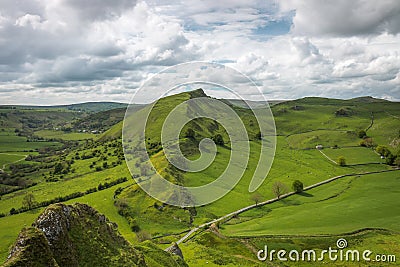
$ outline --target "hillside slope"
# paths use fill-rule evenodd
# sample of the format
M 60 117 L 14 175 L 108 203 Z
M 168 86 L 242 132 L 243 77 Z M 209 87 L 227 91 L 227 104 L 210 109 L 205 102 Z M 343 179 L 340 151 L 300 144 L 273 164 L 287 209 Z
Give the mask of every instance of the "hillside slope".
M 106 217 L 87 205 L 78 203 L 73 205 L 57 204 L 48 207 L 33 224 L 32 227 L 24 228 L 19 235 L 4 266 L 5 267 L 16 266 L 76 266 L 163 266 L 165 262 L 169 266 L 186 266 L 183 260 L 177 256 L 172 255 L 159 249 L 155 246 L 147 245 L 146 249 L 143 248 L 146 244 L 141 245 L 140 250 L 133 247 L 118 233 L 116 224 L 109 221 Z

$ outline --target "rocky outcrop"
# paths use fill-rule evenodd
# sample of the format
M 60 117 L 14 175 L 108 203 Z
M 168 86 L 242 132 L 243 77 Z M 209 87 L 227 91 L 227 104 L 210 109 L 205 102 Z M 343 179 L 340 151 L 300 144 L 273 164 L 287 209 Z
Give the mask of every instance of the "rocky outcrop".
M 15 266 L 42 266 L 57 267 L 59 266 L 55 260 L 53 254 L 43 233 L 35 228 L 24 228 L 20 233 L 14 246 L 11 251 L 6 263 L 5 263 L 4 267 Z M 35 260 L 33 261 L 33 257 Z
M 152 255 L 146 255 L 147 250 L 139 251 L 132 246 L 121 236 L 117 230 L 117 225 L 111 222 L 104 216 L 88 205 L 82 204 L 67 205 L 63 204 L 55 204 L 48 207 L 38 218 L 33 224 L 32 227 L 23 229 L 17 239 L 4 266 L 10 267 L 25 266 L 33 267 L 38 266 L 70 266 L 68 267 L 81 266 L 152 266 L 153 264 L 148 265 L 145 261 L 158 262 L 154 257 L 163 257 L 159 260 L 175 262 L 175 266 L 186 266 L 186 262 L 174 260 L 173 256 L 164 252 L 154 245 L 151 250 Z
M 174 242 L 171 246 L 166 249 L 166 251 L 173 254 L 178 256 L 183 259 L 183 254 L 181 250 L 178 245 Z

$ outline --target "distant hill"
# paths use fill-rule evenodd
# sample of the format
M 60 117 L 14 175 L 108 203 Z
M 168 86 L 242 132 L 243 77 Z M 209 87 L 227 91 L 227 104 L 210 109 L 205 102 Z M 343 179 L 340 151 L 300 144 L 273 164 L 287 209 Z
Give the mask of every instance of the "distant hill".
M 68 109 L 69 110 L 79 111 L 90 112 L 98 112 L 110 110 L 120 108 L 125 108 L 129 105 L 128 104 L 115 102 L 89 102 L 85 103 L 74 104 L 63 106 L 58 106 L 60 107 L 64 107 Z
M 96 113 L 90 114 L 90 115 L 72 123 L 72 127 L 76 129 L 83 130 L 95 130 L 103 132 L 109 129 L 114 125 L 122 121 L 125 115 L 126 107 L 122 108 L 118 108 L 109 110 L 101 111 Z M 131 105 L 131 108 L 137 108 L 137 110 L 141 109 L 144 105 L 141 105 Z
M 232 99 L 224 99 L 223 101 L 230 104 L 234 106 L 245 108 L 261 108 L 265 107 L 266 103 L 265 101 L 256 101 L 248 100 Z M 283 102 L 287 101 L 285 100 L 271 100 L 267 103 L 271 106 Z
M 315 97 L 306 97 L 298 99 L 293 100 L 281 101 L 281 103 L 298 103 L 318 105 L 341 105 L 339 104 L 345 105 L 359 103 L 390 103 L 390 101 L 382 99 L 374 98 L 370 96 L 366 96 L 364 97 L 360 97 L 349 99 L 337 99 L 333 98 Z
M 117 225 L 109 221 L 106 217 L 87 205 L 78 203 L 73 205 L 57 204 L 49 206 L 38 218 L 31 227 L 22 229 L 11 251 L 10 257 L 3 266 L 7 267 L 28 266 L 67 266 L 71 267 L 80 266 L 187 266 L 182 258 L 163 251 L 150 243 L 143 243 L 138 249 L 132 246 L 117 232 Z
M 109 110 L 119 108 L 126 108 L 128 104 L 115 102 L 86 102 L 82 103 L 63 105 L 36 106 L 32 105 L 0 105 L 0 109 L 18 109 L 39 110 L 68 110 L 73 111 L 88 112 L 92 113 Z
M 390 101 L 382 99 L 375 98 L 370 96 L 364 96 L 366 97 L 361 97 L 353 98 L 347 101 L 359 102 L 366 103 L 379 103 L 390 102 Z

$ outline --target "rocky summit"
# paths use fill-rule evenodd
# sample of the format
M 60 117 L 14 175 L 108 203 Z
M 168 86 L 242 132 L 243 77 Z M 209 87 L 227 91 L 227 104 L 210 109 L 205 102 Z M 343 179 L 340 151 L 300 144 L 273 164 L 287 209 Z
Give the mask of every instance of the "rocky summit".
M 68 266 L 72 267 L 77 266 L 166 266 L 187 266 L 182 258 L 163 251 L 149 242 L 143 242 L 136 249 L 119 234 L 116 224 L 111 222 L 104 216 L 88 205 L 78 203 L 73 205 L 55 204 L 48 207 L 29 228 L 24 228 L 20 233 L 13 247 L 7 260 L 3 266 Z

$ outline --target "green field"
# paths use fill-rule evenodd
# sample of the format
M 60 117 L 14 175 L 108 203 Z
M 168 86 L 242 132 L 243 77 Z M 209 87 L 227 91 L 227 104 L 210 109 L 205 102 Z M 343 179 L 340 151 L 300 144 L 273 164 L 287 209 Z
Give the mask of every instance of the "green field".
M 13 132 L 0 132 L 0 152 L 13 152 L 24 151 L 28 152 L 33 151 L 40 148 L 49 147 L 59 147 L 61 143 L 55 142 L 47 142 L 43 141 L 37 142 L 39 141 L 33 142 L 28 142 L 26 137 L 20 136 L 15 135 Z
M 86 133 L 80 133 L 76 132 L 72 133 L 66 133 L 62 131 L 50 130 L 42 130 L 34 133 L 36 135 L 43 138 L 48 139 L 59 139 L 73 141 L 89 139 L 93 139 L 97 138 L 98 134 Z
M 223 233 L 230 236 L 252 236 L 275 235 L 304 235 L 337 234 L 350 232 L 365 228 L 382 228 L 400 232 L 399 222 L 400 218 L 400 207 L 396 200 L 400 192 L 398 185 L 400 179 L 399 172 L 394 172 L 352 177 L 347 177 L 320 187 L 307 191 L 305 195 L 297 195 L 283 200 L 275 204 L 256 209 L 240 216 L 257 218 L 237 223 L 233 221 L 224 227 Z
M 22 228 L 26 226 L 30 226 L 38 216 L 43 209 L 11 216 L 0 218 L 0 238 L 1 242 L 0 251 L 0 262 L 4 262 L 9 254 L 9 250 L 15 241 L 18 235 Z
M 15 152 L 16 153 L 0 153 L 0 169 L 5 169 L 5 167 L 9 164 L 16 162 L 17 162 L 24 159 L 26 155 L 24 154 L 19 153 Z
M 380 155 L 373 151 L 373 149 L 362 147 L 353 147 L 349 148 L 341 148 L 335 149 L 327 148 L 322 150 L 325 154 L 333 160 L 336 161 L 338 157 L 343 156 L 346 160 L 346 164 L 351 165 L 357 164 L 380 163 L 385 163 L 385 160 L 380 158 Z
M 325 147 L 329 147 L 334 146 L 339 144 L 342 146 L 357 146 L 359 142 L 359 138 L 357 138 L 356 133 L 352 131 L 334 130 L 315 130 L 317 131 L 312 131 L 288 136 L 287 141 L 290 147 L 297 149 L 314 148 L 318 145 L 322 145 Z

